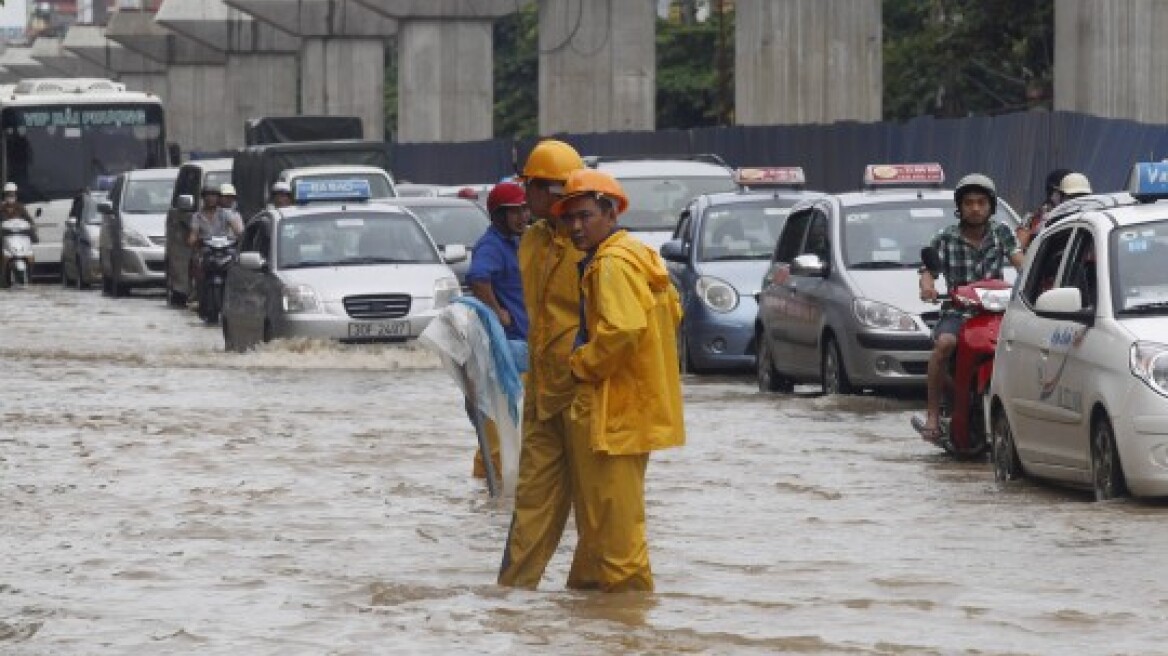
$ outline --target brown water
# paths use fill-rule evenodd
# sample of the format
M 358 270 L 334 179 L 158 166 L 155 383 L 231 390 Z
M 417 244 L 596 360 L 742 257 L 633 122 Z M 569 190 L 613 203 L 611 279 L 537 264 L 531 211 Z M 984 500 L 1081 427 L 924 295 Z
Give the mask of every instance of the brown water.
M 152 296 L 113 301 L 95 294 L 40 287 L 0 296 L 0 654 L 103 654 L 726 653 L 1167 654 L 1168 574 L 1161 551 L 1168 547 L 1164 506 L 1134 502 L 1092 503 L 1083 494 L 1026 483 L 1002 490 L 985 465 L 953 463 L 911 434 L 906 420 L 921 402 L 874 397 L 763 396 L 744 378 L 686 379 L 688 447 L 655 455 L 647 477 L 650 542 L 658 594 L 608 596 L 563 591 L 573 535 L 568 534 L 538 593 L 500 589 L 493 584 L 510 515 L 468 477 L 474 440 L 458 394 L 429 354 L 414 347 L 345 348 L 304 342 L 278 343 L 249 355 L 222 354 L 220 334 Z

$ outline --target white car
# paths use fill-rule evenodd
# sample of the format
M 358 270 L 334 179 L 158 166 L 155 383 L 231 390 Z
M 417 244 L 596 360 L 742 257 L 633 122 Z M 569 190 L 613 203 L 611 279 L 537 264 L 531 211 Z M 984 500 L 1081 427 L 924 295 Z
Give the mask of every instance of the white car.
M 225 284 L 222 324 L 226 350 L 242 351 L 257 343 L 281 337 L 303 337 L 350 342 L 394 342 L 416 338 L 443 307 L 460 294 L 459 282 L 428 234 L 415 217 L 397 206 L 357 201 L 338 202 L 331 192 L 329 202 L 280 209 L 268 208 L 249 221 L 240 243 L 239 263 L 229 271 Z M 466 248 L 449 246 L 445 254 L 447 261 L 466 259 Z M 306 198 L 302 186 L 294 191 L 298 199 Z
M 1168 164 L 1138 165 L 1133 172 L 1132 198 L 1100 197 L 1093 208 L 1067 215 L 1047 227 L 1030 249 L 1025 270 L 1004 317 L 995 357 L 995 367 L 987 408 L 992 428 L 991 446 L 995 478 L 1009 481 L 1025 474 L 1094 490 L 1097 500 L 1123 496 L 1168 496 L 1168 265 L 1168 202 L 1155 202 L 1168 195 Z

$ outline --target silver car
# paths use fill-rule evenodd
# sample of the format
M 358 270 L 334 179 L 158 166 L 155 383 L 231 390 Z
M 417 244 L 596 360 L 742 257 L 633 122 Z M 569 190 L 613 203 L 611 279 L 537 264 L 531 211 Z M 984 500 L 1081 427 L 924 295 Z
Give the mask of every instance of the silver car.
M 86 289 L 100 281 L 99 248 L 100 231 L 102 218 L 98 211 L 98 204 L 107 198 L 107 193 L 94 191 L 83 194 L 77 198 L 69 217 L 66 221 L 62 243 L 61 266 L 61 279 L 64 286 L 74 286 L 78 289 Z
M 118 176 L 107 200 L 99 203 L 98 210 L 103 215 L 99 239 L 100 272 L 103 292 L 114 297 L 125 295 L 131 288 L 153 286 L 162 287 L 165 283 L 166 214 L 169 209 L 178 168 L 128 171 Z
M 417 337 L 442 307 L 461 294 L 458 281 L 418 219 L 399 208 L 381 203 L 355 203 L 265 209 L 249 221 L 241 241 L 239 262 L 226 276 L 222 325 L 226 350 L 240 351 L 274 338 L 303 337 L 352 343 L 405 341 Z M 447 247 L 446 260 L 458 261 L 466 258 L 464 247 Z
M 789 391 L 794 382 L 819 382 L 825 394 L 848 393 L 862 389 L 924 388 L 932 346 L 931 327 L 939 317 L 938 307 L 919 300 L 918 269 L 921 265 L 920 252 L 939 230 L 955 222 L 953 191 L 924 186 L 919 188 L 871 189 L 805 201 L 792 207 L 761 286 L 756 334 L 759 346 L 757 368 L 760 390 Z M 1016 213 L 1001 200 L 994 218 L 1013 229 L 1019 224 Z
M 467 259 L 457 263 L 449 263 L 463 288 L 463 292 L 469 294 L 469 287 L 465 280 L 473 254 L 473 247 L 490 226 L 490 220 L 485 209 L 474 201 L 458 198 L 436 197 L 393 198 L 392 204 L 405 208 L 417 217 L 437 244 L 441 252 L 445 254 L 449 246 L 461 245 L 468 253 Z

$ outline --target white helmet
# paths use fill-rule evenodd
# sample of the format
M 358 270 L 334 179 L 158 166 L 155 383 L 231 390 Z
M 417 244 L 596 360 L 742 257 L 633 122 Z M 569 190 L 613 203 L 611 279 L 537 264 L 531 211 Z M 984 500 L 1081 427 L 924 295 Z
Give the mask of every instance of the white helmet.
M 222 183 L 219 188 L 219 194 L 222 196 L 236 196 L 236 190 L 233 184 L 229 183 Z
M 271 192 L 273 195 L 279 193 L 291 194 L 292 192 L 290 185 L 285 180 L 278 180 L 271 186 Z
M 1064 176 L 1060 182 L 1059 189 L 1063 194 L 1069 196 L 1091 194 L 1092 190 L 1087 177 L 1083 173 L 1071 172 Z
M 8 182 L 4 184 L 3 191 L 5 194 L 10 193 L 16 193 L 18 189 L 16 183 L 12 182 Z

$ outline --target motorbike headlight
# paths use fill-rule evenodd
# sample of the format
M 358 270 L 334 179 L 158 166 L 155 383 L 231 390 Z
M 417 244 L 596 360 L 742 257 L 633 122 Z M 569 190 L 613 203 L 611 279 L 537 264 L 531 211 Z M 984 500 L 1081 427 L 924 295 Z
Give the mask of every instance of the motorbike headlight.
M 1132 345 L 1130 352 L 1130 366 L 1132 373 L 1159 394 L 1168 396 L 1168 345 L 1151 342 L 1137 342 Z
M 436 279 L 434 291 L 434 308 L 441 308 L 447 306 L 455 298 L 461 295 L 461 288 L 457 278 L 451 277 Z
M 1010 300 L 1012 290 L 977 289 L 977 293 L 983 308 L 990 312 L 1005 312 Z
M 917 330 L 917 324 L 911 315 L 889 305 L 865 299 L 854 299 L 853 304 L 853 310 L 858 321 L 864 326 L 876 329 L 898 331 L 913 331 Z
M 740 298 L 736 289 L 729 283 L 719 278 L 711 276 L 701 276 L 696 283 L 696 292 L 703 303 L 711 310 L 722 313 L 726 313 L 735 309 L 739 303 Z
M 283 309 L 289 313 L 313 313 L 320 312 L 322 306 L 319 297 L 311 287 L 306 285 L 288 285 L 283 288 Z
M 135 247 L 140 248 L 153 246 L 153 244 L 148 238 L 137 231 L 123 226 L 121 233 L 121 239 L 123 247 Z

